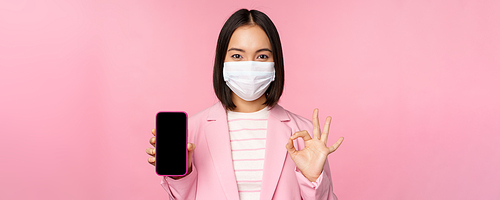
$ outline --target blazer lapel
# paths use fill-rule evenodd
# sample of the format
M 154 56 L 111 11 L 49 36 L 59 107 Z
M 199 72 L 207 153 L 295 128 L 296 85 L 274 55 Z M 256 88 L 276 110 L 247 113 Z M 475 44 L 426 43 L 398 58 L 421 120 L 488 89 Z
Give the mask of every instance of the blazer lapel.
M 285 110 L 280 106 L 276 104 L 269 112 L 268 125 L 267 129 L 266 142 L 266 146 L 264 162 L 264 167 L 262 184 L 260 198 L 263 200 L 272 199 L 275 190 L 283 168 L 284 163 L 287 153 L 285 146 L 288 140 L 292 133 L 291 128 L 283 122 L 290 121 L 289 117 Z
M 239 199 L 238 191 L 232 160 L 231 149 L 228 128 L 226 111 L 220 102 L 211 107 L 207 118 L 208 124 L 205 129 L 205 135 L 206 139 L 212 159 L 221 185 L 226 195 L 227 199 Z

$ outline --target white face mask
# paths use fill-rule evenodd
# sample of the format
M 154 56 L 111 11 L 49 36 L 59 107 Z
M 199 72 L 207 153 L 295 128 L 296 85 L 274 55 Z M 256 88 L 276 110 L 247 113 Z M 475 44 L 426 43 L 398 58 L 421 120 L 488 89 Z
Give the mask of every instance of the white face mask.
M 265 93 L 271 82 L 275 80 L 275 75 L 274 62 L 243 61 L 236 62 L 224 62 L 223 74 L 224 80 L 230 89 L 237 95 L 246 101 L 252 101 L 257 99 Z

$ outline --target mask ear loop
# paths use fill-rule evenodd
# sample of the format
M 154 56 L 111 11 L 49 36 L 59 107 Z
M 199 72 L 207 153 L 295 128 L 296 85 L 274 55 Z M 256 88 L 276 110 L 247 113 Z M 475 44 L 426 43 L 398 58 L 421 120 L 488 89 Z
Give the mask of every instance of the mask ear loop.
M 272 81 L 276 80 L 275 79 L 275 68 L 274 67 L 276 64 L 277 63 L 273 62 L 273 76 Z

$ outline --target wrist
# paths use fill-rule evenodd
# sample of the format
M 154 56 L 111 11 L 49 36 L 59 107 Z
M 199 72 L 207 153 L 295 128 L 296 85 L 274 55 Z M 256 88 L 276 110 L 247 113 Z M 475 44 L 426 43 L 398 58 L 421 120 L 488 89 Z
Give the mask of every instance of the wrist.
M 319 177 L 322 174 L 317 175 L 313 175 L 306 173 L 302 172 L 302 170 L 300 170 L 300 169 L 296 167 L 296 171 L 299 172 L 307 179 L 311 182 L 316 182 L 316 181 Z
M 316 180 L 317 180 L 319 176 L 304 176 L 311 182 L 316 182 Z

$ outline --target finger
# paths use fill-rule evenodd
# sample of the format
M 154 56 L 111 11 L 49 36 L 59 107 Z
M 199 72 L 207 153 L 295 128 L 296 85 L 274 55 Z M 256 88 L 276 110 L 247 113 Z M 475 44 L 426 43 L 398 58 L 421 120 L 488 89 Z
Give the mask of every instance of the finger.
M 329 133 L 330 126 L 332 118 L 329 116 L 328 116 L 325 122 L 323 130 L 322 129 L 321 139 L 326 145 L 327 141 Z
M 149 141 L 151 145 L 155 147 L 155 137 L 152 137 Z
M 313 114 L 313 137 L 319 140 L 320 139 L 321 131 L 319 125 L 319 121 L 318 117 L 319 109 L 315 108 L 317 109 L 314 109 Z
M 309 133 L 305 130 L 301 131 L 299 131 L 294 133 L 291 137 L 290 139 L 293 140 L 297 139 L 298 137 L 302 137 L 304 141 L 308 141 L 308 140 L 312 139 Z
M 153 156 L 155 156 L 155 149 L 153 148 L 147 148 L 146 152 L 150 155 Z
M 155 137 L 155 129 L 153 127 L 152 132 L 152 133 Z
M 293 144 L 293 140 L 291 139 L 290 138 L 287 144 L 286 143 L 286 148 L 290 155 L 291 153 L 292 155 L 295 154 L 296 150 L 297 151 L 294 146 Z
M 339 146 L 340 146 L 344 139 L 344 137 L 340 137 L 335 144 L 329 147 L 329 152 L 332 153 L 337 150 Z
M 188 151 L 190 152 L 194 151 L 195 147 L 196 148 L 194 144 L 192 143 L 188 143 Z
M 149 163 L 153 165 L 155 165 L 155 158 L 153 157 L 149 157 L 148 160 Z
M 193 158 L 193 154 L 195 147 L 196 146 L 192 143 L 188 143 L 188 166 L 190 171 L 191 169 Z

